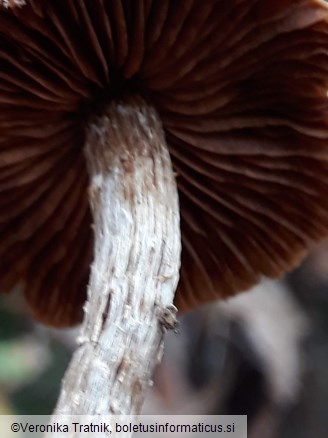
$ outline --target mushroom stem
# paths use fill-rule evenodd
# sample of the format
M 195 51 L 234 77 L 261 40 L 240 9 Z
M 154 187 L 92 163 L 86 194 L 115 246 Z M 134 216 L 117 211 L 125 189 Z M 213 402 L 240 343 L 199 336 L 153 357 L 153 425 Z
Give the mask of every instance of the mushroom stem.
M 109 104 L 102 116 L 91 122 L 88 129 L 85 149 L 90 177 L 89 194 L 94 223 L 95 245 L 83 325 L 78 348 L 73 357 L 63 382 L 55 414 L 139 414 L 155 366 L 161 358 L 163 347 L 163 335 L 166 329 L 174 326 L 176 309 L 172 304 L 179 276 L 181 246 L 179 209 L 177 188 L 170 158 L 159 116 L 153 108 L 137 96 Z

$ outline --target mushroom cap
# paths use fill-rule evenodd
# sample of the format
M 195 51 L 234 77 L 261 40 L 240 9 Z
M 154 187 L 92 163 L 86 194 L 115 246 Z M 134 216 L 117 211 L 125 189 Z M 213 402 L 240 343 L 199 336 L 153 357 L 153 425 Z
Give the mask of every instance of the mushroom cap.
M 74 1 L 26 0 L 26 6 L 0 9 L 0 291 L 9 292 L 17 282 L 24 284 L 24 292 L 32 314 L 43 322 L 59 326 L 80 322 L 92 256 L 93 240 L 87 194 L 88 178 L 83 153 L 86 120 L 98 106 L 125 91 L 137 92 L 150 101 L 160 114 L 177 179 L 181 207 L 182 251 L 181 277 L 175 301 L 180 310 L 189 309 L 207 301 L 229 296 L 252 286 L 263 276 L 277 277 L 296 266 L 313 245 L 328 234 L 328 6 L 323 0 L 137 0 L 80 0 Z

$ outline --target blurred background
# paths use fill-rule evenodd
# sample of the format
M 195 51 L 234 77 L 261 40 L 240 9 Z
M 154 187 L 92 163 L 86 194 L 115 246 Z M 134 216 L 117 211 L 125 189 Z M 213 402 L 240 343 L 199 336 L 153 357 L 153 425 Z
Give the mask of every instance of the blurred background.
M 248 438 L 327 438 L 328 434 L 328 241 L 312 253 L 299 269 L 278 282 L 265 281 L 257 287 L 228 301 L 212 304 L 180 317 L 177 333 L 167 333 L 163 363 L 156 370 L 153 388 L 149 391 L 143 413 L 154 414 L 248 414 Z M 53 330 L 36 323 L 27 315 L 22 295 L 18 289 L 8 296 L 0 295 L 0 414 L 51 414 L 59 392 L 61 380 L 75 346 L 75 340 L 78 330 Z

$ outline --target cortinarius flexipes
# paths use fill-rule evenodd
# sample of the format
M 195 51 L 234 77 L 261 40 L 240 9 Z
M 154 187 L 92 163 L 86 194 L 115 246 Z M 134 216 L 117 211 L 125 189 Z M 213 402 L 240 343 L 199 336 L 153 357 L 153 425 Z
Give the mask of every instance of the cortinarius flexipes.
M 162 328 L 174 320 L 172 303 L 180 266 L 180 213 L 182 249 L 180 279 L 175 299 L 178 309 L 188 309 L 210 300 L 226 297 L 254 285 L 261 276 L 276 277 L 297 265 L 314 243 L 328 235 L 328 7 L 323 0 L 218 0 L 80 0 L 72 1 L 26 0 L 26 5 L 0 9 L 0 289 L 9 292 L 17 282 L 22 282 L 31 314 L 45 323 L 62 326 L 80 322 L 92 252 L 92 222 L 88 201 L 88 192 L 93 216 L 95 247 L 80 347 L 74 357 L 59 404 L 60 410 L 82 383 L 91 392 L 112 389 L 99 405 L 75 397 L 75 412 L 137 412 L 162 339 Z M 92 358 L 104 364 L 103 374 L 93 379 Z M 130 387 L 133 395 L 128 400 L 121 395 Z M 113 342 L 118 350 L 113 358 Z

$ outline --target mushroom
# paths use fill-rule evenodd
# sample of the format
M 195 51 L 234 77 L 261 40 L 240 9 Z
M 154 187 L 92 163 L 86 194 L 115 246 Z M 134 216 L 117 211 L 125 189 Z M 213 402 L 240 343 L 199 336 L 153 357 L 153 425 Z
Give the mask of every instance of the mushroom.
M 315 243 L 328 235 L 328 5 L 322 0 L 259 1 L 221 0 L 78 0 L 74 1 L 30 0 L 5 2 L 0 12 L 0 290 L 8 293 L 18 281 L 24 285 L 24 293 L 32 316 L 49 325 L 64 326 L 79 323 L 85 310 L 80 343 L 64 381 L 57 413 L 138 413 L 154 367 L 161 354 L 163 333 L 175 325 L 175 308 L 172 303 L 179 276 L 180 260 L 180 214 L 182 247 L 180 278 L 174 302 L 180 311 L 248 289 L 263 276 L 275 278 L 296 266 Z M 86 288 L 91 265 L 86 305 Z

